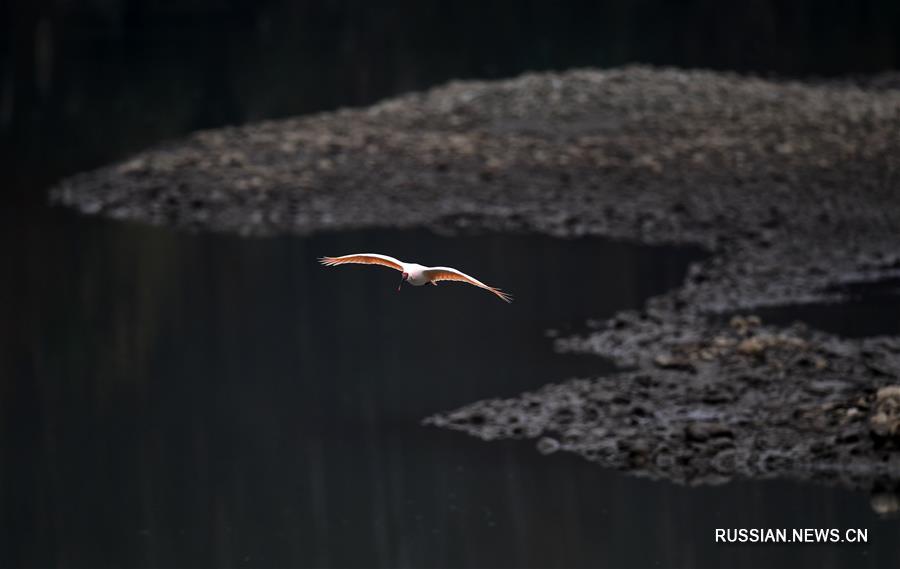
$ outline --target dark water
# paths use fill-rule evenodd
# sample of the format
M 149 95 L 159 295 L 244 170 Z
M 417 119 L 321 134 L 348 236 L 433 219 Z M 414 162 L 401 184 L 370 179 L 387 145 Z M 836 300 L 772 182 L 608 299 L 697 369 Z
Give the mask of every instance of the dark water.
M 855 298 L 839 302 L 820 302 L 792 305 L 769 307 L 754 310 L 766 323 L 785 325 L 799 322 L 820 330 L 851 338 L 861 338 L 885 335 L 900 335 L 900 295 L 871 298 Z
M 860 338 L 884 335 L 900 335 L 900 278 L 890 278 L 879 281 L 871 282 L 859 282 L 833 288 L 824 292 L 838 293 L 845 297 L 839 301 L 809 303 L 767 307 L 754 310 L 765 322 L 780 325 L 788 325 L 795 322 L 800 322 L 808 326 L 845 337 Z
M 231 236 L 185 234 L 42 209 L 3 211 L 0 303 L 0 566 L 179 566 L 538 567 L 759 566 L 874 567 L 900 564 L 896 521 L 878 519 L 865 496 L 837 489 L 783 482 L 745 482 L 695 489 L 631 478 L 565 455 L 540 456 L 529 442 L 484 442 L 419 424 L 424 416 L 484 397 L 508 396 L 574 375 L 604 373 L 611 368 L 601 359 L 553 356 L 543 329 L 577 324 L 583 315 L 607 316 L 677 284 L 698 251 L 589 240 L 566 241 L 540 237 L 487 235 L 451 239 L 424 232 L 379 231 L 246 240 Z M 396 289 L 397 275 L 387 269 L 360 267 L 322 268 L 314 258 L 366 249 L 384 251 L 412 260 L 453 264 L 517 295 L 512 306 L 464 285 Z M 715 527 L 868 528 L 867 545 L 723 546 L 713 542 Z

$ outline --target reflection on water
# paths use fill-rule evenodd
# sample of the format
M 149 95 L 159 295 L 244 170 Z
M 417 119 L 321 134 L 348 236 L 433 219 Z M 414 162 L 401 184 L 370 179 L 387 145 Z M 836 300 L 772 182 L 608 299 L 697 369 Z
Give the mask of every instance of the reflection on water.
M 451 239 L 424 232 L 379 231 L 249 240 L 219 235 L 190 235 L 42 210 L 4 213 L 2 255 L 6 277 L 0 281 L 0 566 L 536 566 L 761 565 L 898 563 L 894 524 L 877 520 L 862 497 L 838 490 L 785 483 L 738 483 L 716 488 L 691 489 L 625 477 L 569 456 L 541 457 L 528 442 L 484 442 L 418 424 L 423 416 L 484 397 L 512 395 L 553 380 L 610 370 L 600 358 L 555 357 L 543 331 L 640 305 L 644 299 L 678 283 L 697 250 L 650 248 L 599 240 L 489 235 Z M 360 267 L 322 268 L 315 257 L 364 250 L 384 251 L 408 260 L 455 265 L 517 295 L 512 306 L 464 285 L 396 289 L 397 275 L 386 269 Z M 717 546 L 712 541 L 715 527 L 862 527 L 870 529 L 868 546 Z

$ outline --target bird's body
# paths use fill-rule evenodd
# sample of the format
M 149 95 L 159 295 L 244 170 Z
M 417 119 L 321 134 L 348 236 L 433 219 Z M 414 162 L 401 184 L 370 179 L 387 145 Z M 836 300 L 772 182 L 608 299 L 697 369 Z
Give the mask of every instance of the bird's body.
M 404 271 L 409 276 L 404 280 L 414 286 L 422 286 L 430 283 L 436 285 L 436 282 L 431 280 L 426 272 L 430 268 L 416 263 L 403 263 Z
M 484 289 L 496 295 L 506 302 L 511 302 L 512 296 L 494 287 L 489 286 L 462 272 L 450 267 L 430 267 L 415 263 L 406 263 L 389 256 L 371 253 L 364 253 L 333 257 L 324 257 L 318 260 L 326 266 L 335 266 L 345 264 L 373 264 L 385 266 L 400 271 L 403 276 L 401 287 L 404 281 L 414 286 L 422 286 L 428 284 L 436 285 L 439 281 L 453 281 L 464 282 Z

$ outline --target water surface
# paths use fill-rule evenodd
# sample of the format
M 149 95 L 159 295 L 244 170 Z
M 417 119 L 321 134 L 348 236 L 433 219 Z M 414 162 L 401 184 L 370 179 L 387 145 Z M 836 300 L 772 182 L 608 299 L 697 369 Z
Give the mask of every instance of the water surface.
M 511 396 L 553 381 L 611 371 L 600 357 L 555 355 L 545 329 L 580 325 L 586 317 L 603 318 L 680 283 L 688 263 L 701 257 L 701 251 L 587 239 L 563 240 L 523 235 L 439 236 L 428 232 L 372 231 L 258 239 L 206 234 L 195 235 L 42 209 L 4 211 L 0 303 L 0 566 L 151 566 L 490 567 L 757 566 L 879 566 L 899 563 L 895 521 L 876 518 L 864 497 L 837 489 L 783 482 L 747 482 L 693 489 L 611 473 L 571 455 L 540 456 L 530 442 L 482 442 L 464 435 L 419 425 L 424 416 L 487 397 Z M 516 295 L 511 306 L 478 289 L 452 283 L 397 291 L 398 273 L 377 267 L 321 268 L 317 256 L 381 250 L 406 260 L 456 266 Z M 860 527 L 869 529 L 869 545 L 724 546 L 713 543 L 715 527 Z

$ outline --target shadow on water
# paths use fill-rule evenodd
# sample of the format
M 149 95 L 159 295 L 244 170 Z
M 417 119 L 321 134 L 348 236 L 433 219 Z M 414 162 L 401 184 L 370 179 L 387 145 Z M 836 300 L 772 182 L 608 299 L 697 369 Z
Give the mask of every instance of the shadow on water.
M 604 373 L 611 367 L 600 359 L 555 356 L 543 331 L 634 306 L 680 282 L 688 263 L 701 257 L 701 251 L 586 239 L 567 241 L 535 236 L 486 235 L 447 239 L 427 232 L 376 231 L 246 240 L 231 236 L 186 234 L 42 210 L 25 215 L 5 214 L 2 251 L 7 277 L 0 282 L 0 527 L 0 566 L 533 566 L 764 565 L 898 563 L 893 525 L 879 521 L 860 497 L 840 490 L 776 482 L 693 489 L 625 477 L 570 456 L 541 457 L 528 442 L 485 443 L 459 434 L 420 426 L 421 417 L 484 397 L 508 396 L 571 376 Z M 315 257 L 364 250 L 386 251 L 404 259 L 455 265 L 517 295 L 511 306 L 477 289 L 453 284 L 396 291 L 398 276 L 388 269 L 356 267 L 324 269 Z M 870 530 L 866 546 L 723 546 L 713 543 L 715 527 L 862 527 Z

